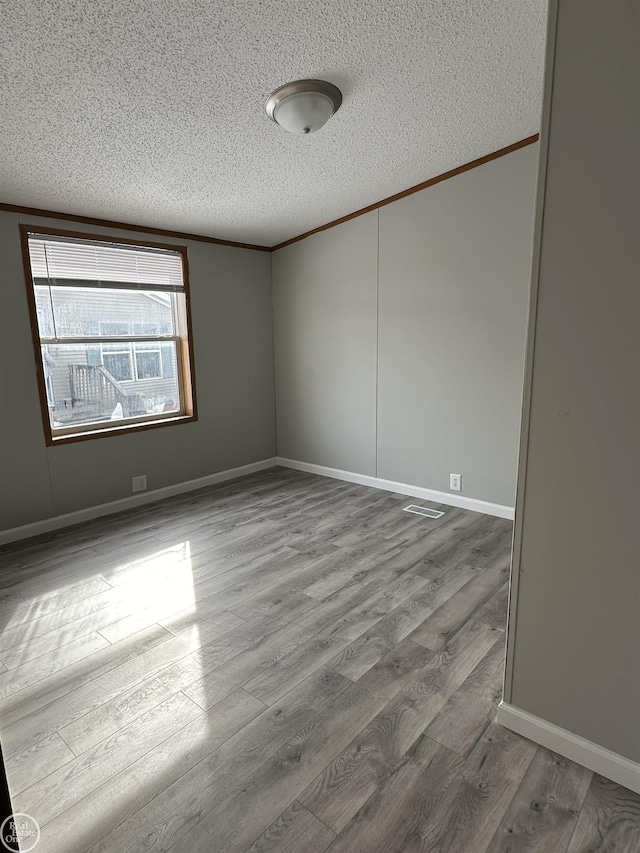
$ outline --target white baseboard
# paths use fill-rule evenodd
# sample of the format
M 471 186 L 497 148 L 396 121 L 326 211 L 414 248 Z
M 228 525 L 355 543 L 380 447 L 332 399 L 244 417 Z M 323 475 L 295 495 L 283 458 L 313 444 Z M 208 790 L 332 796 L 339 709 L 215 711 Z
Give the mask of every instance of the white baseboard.
M 460 495 L 452 494 L 403 483 L 314 464 L 292 460 L 287 458 L 277 457 L 276 462 L 281 466 L 342 480 L 410 496 L 438 503 L 512 520 L 514 516 L 514 508 Z
M 20 526 L 0 531 L 0 545 L 49 532 L 103 516 L 119 512 L 142 505 L 270 468 L 277 465 L 407 495 L 441 504 L 453 506 L 508 519 L 513 519 L 513 508 L 459 495 L 455 495 L 411 485 L 280 457 L 275 457 L 147 492 L 140 493 L 107 503 L 52 517 Z
M 130 496 L 125 498 L 53 517 L 16 527 L 0 531 L 0 545 L 27 538 L 76 524 L 99 517 L 112 514 L 179 494 L 188 492 L 270 468 L 274 467 L 278 464 L 275 458 L 270 458 L 208 475 L 202 477 Z
M 501 725 L 635 792 L 640 794 L 640 764 L 632 761 L 592 742 L 505 702 L 501 702 L 498 709 L 497 720 Z

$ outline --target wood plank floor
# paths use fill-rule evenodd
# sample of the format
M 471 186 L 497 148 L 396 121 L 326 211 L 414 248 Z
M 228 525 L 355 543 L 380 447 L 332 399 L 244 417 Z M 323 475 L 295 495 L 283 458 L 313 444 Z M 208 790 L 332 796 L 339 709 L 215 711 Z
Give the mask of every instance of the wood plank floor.
M 494 720 L 502 682 L 511 523 L 445 506 L 438 521 L 401 512 L 410 501 L 403 496 L 284 469 L 262 473 L 0 549 L 0 733 L 15 810 L 33 815 L 43 829 L 38 853 L 132 853 L 136 851 L 206 851 L 210 853 L 417 853 L 634 853 L 640 849 L 640 797 L 500 727 Z

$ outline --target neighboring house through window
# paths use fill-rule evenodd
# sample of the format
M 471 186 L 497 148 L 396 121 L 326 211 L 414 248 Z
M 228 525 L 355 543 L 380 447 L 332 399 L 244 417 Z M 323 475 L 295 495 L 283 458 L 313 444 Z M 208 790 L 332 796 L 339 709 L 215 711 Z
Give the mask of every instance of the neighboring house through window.
M 62 232 L 20 226 L 28 261 L 27 278 L 35 347 L 38 362 L 45 433 L 49 443 L 195 419 L 195 399 L 189 326 L 188 282 L 186 278 L 186 248 Z

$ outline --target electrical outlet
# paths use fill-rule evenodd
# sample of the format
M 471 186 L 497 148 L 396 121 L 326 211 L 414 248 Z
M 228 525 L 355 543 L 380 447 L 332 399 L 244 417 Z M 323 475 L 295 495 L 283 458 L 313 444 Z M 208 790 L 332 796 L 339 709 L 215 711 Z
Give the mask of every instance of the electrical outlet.
M 147 475 L 140 475 L 132 478 L 132 492 L 138 492 L 143 491 L 147 489 Z
M 462 474 L 450 473 L 450 490 L 455 491 L 461 491 Z

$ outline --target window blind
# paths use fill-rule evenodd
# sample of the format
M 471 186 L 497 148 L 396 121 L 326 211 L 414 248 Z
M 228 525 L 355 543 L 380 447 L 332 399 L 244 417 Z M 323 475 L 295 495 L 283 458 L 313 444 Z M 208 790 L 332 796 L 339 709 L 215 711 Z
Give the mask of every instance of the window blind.
M 35 285 L 82 287 L 179 292 L 184 290 L 181 252 L 95 241 L 87 242 L 80 239 L 47 237 L 29 234 L 28 242 L 32 273 Z

